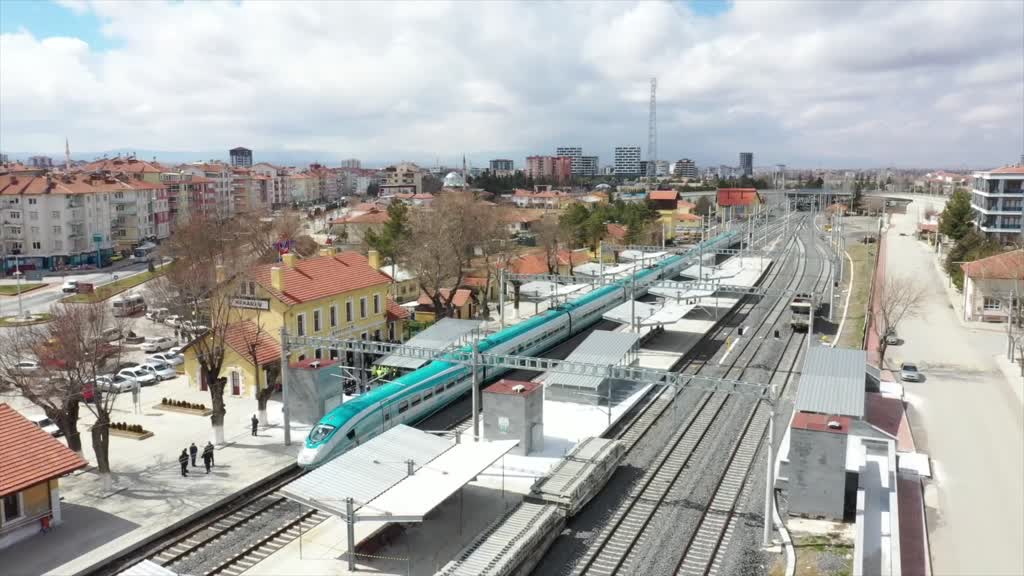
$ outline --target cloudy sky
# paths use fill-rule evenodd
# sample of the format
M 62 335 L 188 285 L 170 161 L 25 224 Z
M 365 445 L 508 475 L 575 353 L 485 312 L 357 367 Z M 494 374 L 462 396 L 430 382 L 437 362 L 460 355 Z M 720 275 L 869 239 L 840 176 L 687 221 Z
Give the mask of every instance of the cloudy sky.
M 989 167 L 1016 161 L 1024 150 L 1024 6 L 1020 1 L 812 2 L 629 2 L 527 3 L 477 2 L 358 3 L 337 1 L 309 3 L 68 2 L 0 1 L 0 151 L 62 153 L 65 135 L 80 153 L 128 149 L 205 153 L 242 145 L 267 154 L 311 156 L 331 164 L 349 156 L 377 162 L 405 159 L 455 164 L 465 152 L 477 166 L 496 156 L 522 160 L 531 153 L 551 154 L 558 145 L 579 145 L 609 164 L 615 145 L 642 145 L 646 156 L 649 77 L 658 77 L 659 158 L 693 157 L 700 164 L 736 164 L 738 151 L 754 151 L 756 165 Z

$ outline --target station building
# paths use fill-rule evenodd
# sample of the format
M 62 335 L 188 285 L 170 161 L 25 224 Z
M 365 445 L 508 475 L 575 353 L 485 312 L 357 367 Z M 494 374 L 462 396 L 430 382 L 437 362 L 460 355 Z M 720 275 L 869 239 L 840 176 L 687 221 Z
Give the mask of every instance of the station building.
M 59 478 L 71 472 L 86 467 L 88 462 L 6 404 L 0 404 L 0 549 L 4 548 L 49 528 L 61 524 L 61 501 L 59 493 Z
M 258 390 L 277 379 L 281 356 L 280 336 L 282 327 L 286 327 L 290 335 L 399 341 L 404 338 L 405 322 L 410 315 L 387 296 L 393 279 L 371 265 L 367 258 L 355 252 L 336 252 L 326 247 L 317 257 L 300 259 L 293 254 L 283 254 L 281 262 L 257 266 L 236 278 L 226 279 L 222 268 L 218 267 L 219 281 L 224 283 L 233 311 L 230 324 L 225 331 L 225 353 L 221 376 L 227 379 L 227 392 L 234 396 L 255 397 Z M 186 377 L 191 386 L 202 388 L 204 384 L 194 347 L 184 349 Z M 298 362 L 309 359 L 338 359 L 338 350 L 312 349 L 294 351 L 289 361 Z

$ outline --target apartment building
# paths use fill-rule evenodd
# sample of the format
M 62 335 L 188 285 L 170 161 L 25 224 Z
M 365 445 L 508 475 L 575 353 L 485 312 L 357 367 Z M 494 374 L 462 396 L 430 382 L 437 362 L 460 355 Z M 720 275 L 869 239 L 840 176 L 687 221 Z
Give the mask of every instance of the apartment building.
M 422 190 L 422 182 L 423 172 L 416 164 L 410 163 L 402 163 L 385 168 L 379 173 L 380 181 L 380 191 L 381 195 L 388 193 L 396 194 L 405 193 L 419 194 Z
M 236 167 L 247 168 L 252 166 L 252 150 L 242 147 L 237 147 L 230 150 L 229 154 L 232 167 Z
M 568 181 L 572 174 L 572 161 L 571 157 L 563 156 L 532 156 L 527 158 L 527 176 L 534 179 L 540 179 L 555 180 L 560 183 Z
M 638 146 L 615 147 L 614 155 L 615 174 L 620 176 L 629 177 L 637 177 L 641 175 L 641 148 Z
M 171 232 L 171 224 L 169 210 L 169 191 L 166 185 L 139 181 L 130 183 L 130 189 L 112 191 L 110 200 L 113 218 L 111 224 L 111 236 L 115 245 L 115 250 L 124 253 L 147 241 L 160 241 L 168 238 Z
M 344 169 L 357 169 L 361 168 L 361 162 L 359 159 L 349 158 L 351 159 L 341 160 L 340 167 Z
M 286 180 L 287 172 L 282 168 L 277 167 L 268 163 L 262 162 L 253 165 L 250 170 L 255 175 L 263 179 L 266 183 L 267 191 L 272 207 L 280 206 L 286 202 Z
M 599 168 L 599 156 L 581 156 L 579 160 L 579 170 L 578 175 L 590 177 L 591 176 L 597 176 Z
M 670 168 L 670 172 L 672 176 L 691 179 L 698 179 L 698 169 L 694 161 L 690 159 L 684 158 L 674 162 Z
M 570 158 L 571 170 L 572 175 L 576 176 L 581 174 L 581 170 L 582 148 L 571 146 L 569 147 L 557 147 L 555 157 L 566 157 Z
M 168 218 L 159 197 L 161 193 L 159 185 L 129 183 L 101 173 L 83 173 L 55 176 L 37 173 L 0 173 L 0 253 L 5 271 L 38 269 L 49 270 L 64 266 L 108 264 L 119 243 L 111 232 L 124 230 L 125 236 L 144 237 Z M 125 206 L 119 213 L 116 206 Z
M 337 171 L 341 189 L 341 195 L 346 196 L 365 196 L 371 183 L 377 180 L 377 173 L 373 170 L 357 168 L 343 168 Z
M 739 164 L 741 176 L 752 177 L 753 175 L 753 153 L 749 152 L 741 152 L 739 155 Z
M 494 159 L 489 161 L 489 169 L 492 174 L 499 176 L 504 176 L 511 175 L 514 171 L 514 162 L 510 159 Z
M 999 242 L 1004 243 L 1019 242 L 1024 218 L 1024 165 L 1005 167 L 983 172 L 973 173 L 971 203 L 975 216 L 975 223 L 979 230 Z
M 215 213 L 220 218 L 227 218 L 234 214 L 232 187 L 232 180 L 233 174 L 232 169 L 229 165 L 219 162 L 212 162 L 208 163 L 196 163 L 183 165 L 178 167 L 180 172 L 206 178 L 210 181 L 216 209 Z

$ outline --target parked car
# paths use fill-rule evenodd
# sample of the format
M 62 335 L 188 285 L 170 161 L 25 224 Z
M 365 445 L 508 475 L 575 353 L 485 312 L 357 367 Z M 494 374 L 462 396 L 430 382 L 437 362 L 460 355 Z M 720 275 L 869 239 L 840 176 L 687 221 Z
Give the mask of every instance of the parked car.
M 140 367 L 122 369 L 117 374 L 127 379 L 133 379 L 143 386 L 155 384 L 158 382 L 158 378 L 153 374 L 147 371 L 140 366 Z
M 179 346 L 173 346 L 167 350 L 167 353 L 170 354 L 177 356 L 182 356 L 183 358 L 183 347 Z
M 150 361 L 140 365 L 139 368 L 152 374 L 160 380 L 167 380 L 177 376 L 176 370 L 166 363 L 158 361 Z
M 182 329 L 189 333 L 196 334 L 200 334 L 205 332 L 209 330 L 208 327 L 193 321 L 185 320 L 181 325 Z
M 130 391 L 136 386 L 136 380 L 120 374 L 113 374 L 98 376 L 95 383 L 97 388 L 102 391 L 107 392 L 120 393 Z
M 118 340 L 122 338 L 122 333 L 121 329 L 116 327 L 112 327 L 105 330 L 101 333 L 101 339 L 106 342 L 112 342 Z
M 68 280 L 63 283 L 61 288 L 63 293 L 77 293 L 78 289 L 78 280 Z
M 157 352 L 166 350 L 176 343 L 173 339 L 166 337 L 148 337 L 141 346 L 141 349 L 146 352 Z
M 34 423 L 45 432 L 54 437 L 59 437 L 63 435 L 59 427 L 48 417 L 44 415 L 35 415 L 33 416 L 27 416 L 27 419 Z
M 178 366 L 184 363 L 184 358 L 179 354 L 174 354 L 169 351 L 165 352 L 157 353 L 149 355 L 150 361 L 161 362 L 173 367 Z
M 915 365 L 911 363 L 902 363 L 900 367 L 900 378 L 902 381 L 913 382 L 922 382 L 923 376 Z
M 895 331 L 889 331 L 886 335 L 885 340 L 886 344 L 894 346 L 902 343 L 901 339 L 898 336 Z
M 32 360 L 22 360 L 17 363 L 15 367 L 18 371 L 23 372 L 32 372 L 37 370 L 40 368 L 40 364 L 36 361 Z
M 148 319 L 159 322 L 163 321 L 169 312 L 167 308 L 151 308 L 145 313 L 145 317 Z
M 174 327 L 180 327 L 182 324 L 181 316 L 177 315 L 169 315 L 164 317 L 163 321 L 166 325 Z

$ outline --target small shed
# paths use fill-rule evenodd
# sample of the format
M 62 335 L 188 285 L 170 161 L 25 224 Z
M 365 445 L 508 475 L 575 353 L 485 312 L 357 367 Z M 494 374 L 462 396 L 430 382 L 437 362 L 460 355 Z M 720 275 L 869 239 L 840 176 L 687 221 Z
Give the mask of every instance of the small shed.
M 519 381 L 503 379 L 485 389 L 482 396 L 484 437 L 490 440 L 519 440 L 518 446 L 511 451 L 515 454 L 527 456 L 530 452 L 543 450 L 543 386 L 541 382 Z

